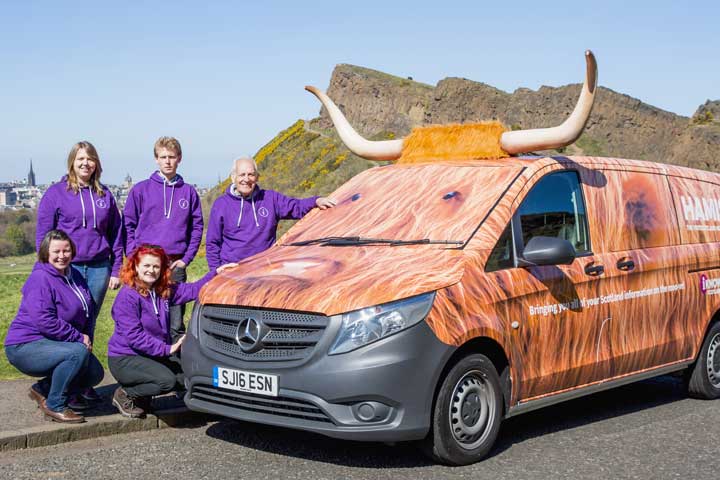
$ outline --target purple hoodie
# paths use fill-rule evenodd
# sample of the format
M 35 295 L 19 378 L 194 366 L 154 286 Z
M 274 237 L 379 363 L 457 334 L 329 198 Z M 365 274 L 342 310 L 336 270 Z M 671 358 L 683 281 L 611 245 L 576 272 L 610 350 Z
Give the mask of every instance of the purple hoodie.
M 236 262 L 265 250 L 272 246 L 276 239 L 276 230 L 279 219 L 300 219 L 316 206 L 317 196 L 300 199 L 285 196 L 273 190 L 263 190 L 256 186 L 248 200 L 236 193 L 235 187 L 231 184 L 226 193 L 219 197 L 212 206 L 206 239 L 206 248 L 208 265 L 212 269 L 229 262 Z
M 112 265 L 111 275 L 117 277 L 122 264 L 122 239 L 120 233 L 122 222 L 115 199 L 106 186 L 102 185 L 104 196 L 99 196 L 88 187 L 81 188 L 77 194 L 67 188 L 67 175 L 58 183 L 51 185 L 43 196 L 39 205 L 37 216 L 36 241 L 36 250 L 38 250 L 45 235 L 49 230 L 58 229 L 66 232 L 77 246 L 77 254 L 73 259 L 73 263 L 98 261 L 110 258 Z
M 180 256 L 184 263 L 189 265 L 198 251 L 201 241 L 203 229 L 203 220 L 200 199 L 195 189 L 190 184 L 185 184 L 181 176 L 177 175 L 173 182 L 168 182 L 162 174 L 155 172 L 150 178 L 135 185 L 130 192 L 124 210 L 124 223 L 127 235 L 125 252 L 128 256 L 141 244 L 152 244 L 161 246 L 169 256 Z
M 172 342 L 170 333 L 169 310 L 170 306 L 183 304 L 196 299 L 202 287 L 212 278 L 216 275 L 214 268 L 200 280 L 193 283 L 183 283 L 177 284 L 169 299 L 158 298 L 153 291 L 148 296 L 142 296 L 136 289 L 126 286 L 121 287 L 112 307 L 111 314 L 115 324 L 115 329 L 108 343 L 108 356 L 144 355 L 158 357 L 169 355 Z
M 92 339 L 94 334 L 95 306 L 86 284 L 80 273 L 69 267 L 69 276 L 63 275 L 48 263 L 37 262 L 22 289 L 22 298 L 17 315 L 10 325 L 5 341 L 5 345 L 15 345 L 45 339 L 67 342 L 82 342 L 82 334 L 86 334 Z

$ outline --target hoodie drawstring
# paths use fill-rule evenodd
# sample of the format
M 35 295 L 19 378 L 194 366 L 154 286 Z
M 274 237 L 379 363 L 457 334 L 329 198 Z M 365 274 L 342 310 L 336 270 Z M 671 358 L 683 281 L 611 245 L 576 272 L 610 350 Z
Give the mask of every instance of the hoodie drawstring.
M 154 310 L 154 313 L 158 316 L 159 316 L 159 312 L 158 307 L 156 303 L 157 299 L 156 294 L 154 290 L 150 289 L 149 293 Z
M 97 230 L 97 223 L 96 210 L 95 201 L 92 194 L 92 189 L 88 187 L 89 195 L 92 203 L 93 215 L 93 228 Z
M 83 228 L 87 228 L 86 216 L 86 210 L 83 197 L 83 187 L 81 187 L 78 193 L 80 198 L 81 205 L 82 211 L 82 224 Z M 92 193 L 92 189 L 89 187 L 85 187 L 89 189 L 88 190 L 92 206 L 93 214 L 93 229 L 97 229 L 97 220 L 95 202 Z
M 254 200 L 254 190 L 251 194 L 251 202 L 253 213 L 255 223 L 256 227 L 259 227 L 259 223 L 258 223 Z M 244 203 L 244 197 L 240 196 L 241 201 L 240 210 L 239 216 L 237 222 L 237 227 L 239 227 L 240 226 L 243 213 Z M 233 193 L 232 190 L 231 193 Z
M 172 204 L 174 195 L 175 183 L 177 182 L 167 182 L 167 178 L 163 177 L 163 202 L 164 212 L 165 218 L 169 219 L 171 214 Z M 169 205 L 166 204 L 166 197 L 165 186 L 169 185 L 172 187 Z
M 72 278 L 71 274 L 68 276 L 64 276 L 65 279 L 68 285 L 73 291 L 80 300 L 84 310 L 86 318 L 89 318 L 89 306 L 82 292 Z

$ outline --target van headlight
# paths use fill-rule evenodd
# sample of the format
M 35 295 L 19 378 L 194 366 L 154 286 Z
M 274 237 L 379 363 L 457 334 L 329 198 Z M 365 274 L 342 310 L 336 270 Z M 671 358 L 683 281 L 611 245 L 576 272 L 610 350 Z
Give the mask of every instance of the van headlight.
M 404 330 L 424 320 L 429 312 L 435 297 L 435 292 L 431 292 L 422 295 L 342 314 L 342 324 L 334 344 L 328 354 L 339 354 L 348 352 Z

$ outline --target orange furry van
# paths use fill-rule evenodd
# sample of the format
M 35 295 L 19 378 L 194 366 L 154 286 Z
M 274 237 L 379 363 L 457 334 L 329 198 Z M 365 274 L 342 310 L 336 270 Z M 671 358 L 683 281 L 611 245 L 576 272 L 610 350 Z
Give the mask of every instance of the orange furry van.
M 339 438 L 375 441 L 421 440 L 434 459 L 456 465 L 478 461 L 490 451 L 503 418 L 615 386 L 671 372 L 685 371 L 690 394 L 702 398 L 720 397 L 720 194 L 720 175 L 650 162 L 594 157 L 534 157 L 513 155 L 570 144 L 581 134 L 595 95 L 596 69 L 593 55 L 587 52 L 587 76 L 577 107 L 565 123 L 555 128 L 509 132 L 494 124 L 443 127 L 412 133 L 412 139 L 370 143 L 356 133 L 326 95 L 310 87 L 327 108 L 343 141 L 357 154 L 374 159 L 397 160 L 396 164 L 363 171 L 332 194 L 338 207 L 310 213 L 269 250 L 218 276 L 204 288 L 193 315 L 182 355 L 190 408 L 250 421 L 308 430 Z M 476 139 L 482 129 L 491 136 Z

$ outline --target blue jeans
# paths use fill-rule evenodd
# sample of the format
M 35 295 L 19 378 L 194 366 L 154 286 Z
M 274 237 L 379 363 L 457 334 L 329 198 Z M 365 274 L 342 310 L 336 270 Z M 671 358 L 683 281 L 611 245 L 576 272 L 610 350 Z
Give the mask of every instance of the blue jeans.
M 98 315 L 105 297 L 108 287 L 111 271 L 111 264 L 109 259 L 91 262 L 71 263 L 72 267 L 82 275 L 88 286 L 96 306 L 95 317 Z
M 66 408 L 68 393 L 72 393 L 88 387 L 93 387 L 101 382 L 104 376 L 104 371 L 102 366 L 94 355 L 88 351 L 84 344 L 79 342 L 62 342 L 46 339 L 42 339 L 27 343 L 5 346 L 5 352 L 9 362 L 16 368 L 26 375 L 37 377 L 44 377 L 39 383 L 49 391 L 46 403 L 48 408 L 53 411 L 60 412 Z

